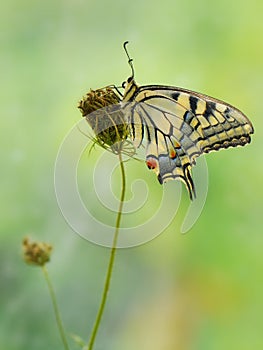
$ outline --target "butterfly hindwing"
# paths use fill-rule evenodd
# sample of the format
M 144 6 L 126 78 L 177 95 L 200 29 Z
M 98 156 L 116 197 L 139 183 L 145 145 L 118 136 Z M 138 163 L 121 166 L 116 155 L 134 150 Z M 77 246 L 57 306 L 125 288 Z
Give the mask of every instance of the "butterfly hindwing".
M 197 132 L 181 118 L 185 111 L 181 106 L 168 99 L 162 99 L 156 106 L 157 99 L 154 97 L 136 104 L 133 109 L 133 114 L 130 121 L 131 125 L 133 125 L 140 120 L 144 132 L 132 134 L 135 145 L 141 144 L 143 134 L 147 144 L 146 149 L 146 161 L 148 166 L 150 161 L 150 168 L 156 172 L 159 182 L 162 183 L 172 179 L 180 179 L 185 183 L 189 191 L 191 198 L 194 193 L 194 188 L 190 170 L 195 158 L 200 155 L 201 151 L 196 140 L 199 136 Z M 170 112 L 171 104 L 176 111 Z M 140 128 L 134 127 L 133 130 L 141 130 Z M 155 162 L 151 161 L 155 158 Z M 136 118 L 136 115 L 141 116 Z

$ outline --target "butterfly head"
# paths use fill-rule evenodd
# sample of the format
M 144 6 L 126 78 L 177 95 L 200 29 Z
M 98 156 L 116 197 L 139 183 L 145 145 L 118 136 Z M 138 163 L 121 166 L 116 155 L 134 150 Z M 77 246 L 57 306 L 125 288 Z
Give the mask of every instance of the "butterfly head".
M 131 76 L 124 82 L 123 82 L 122 86 L 124 89 L 123 97 L 123 101 L 127 102 L 132 100 L 136 91 L 138 88 L 138 86 L 135 81 L 133 76 Z
M 132 76 L 130 76 L 127 80 L 122 83 L 122 88 L 126 89 L 127 87 L 128 86 L 134 85 L 132 84 L 136 82 L 134 82 L 134 77 Z

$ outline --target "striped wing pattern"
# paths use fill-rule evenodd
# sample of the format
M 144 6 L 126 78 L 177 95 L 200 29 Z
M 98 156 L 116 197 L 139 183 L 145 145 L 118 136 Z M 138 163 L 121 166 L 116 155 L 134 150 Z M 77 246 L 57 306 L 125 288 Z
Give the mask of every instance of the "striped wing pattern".
M 126 117 L 127 115 L 131 136 L 136 149 L 146 140 L 146 165 L 157 174 L 160 183 L 175 179 L 179 179 L 185 183 L 191 199 L 195 196 L 195 190 L 191 170 L 196 158 L 204 153 L 230 147 L 243 146 L 250 142 L 250 136 L 253 132 L 253 126 L 244 114 L 234 107 L 224 102 L 205 95 L 181 88 L 155 85 L 144 86 L 138 87 L 134 81 L 128 79 L 123 98 Z

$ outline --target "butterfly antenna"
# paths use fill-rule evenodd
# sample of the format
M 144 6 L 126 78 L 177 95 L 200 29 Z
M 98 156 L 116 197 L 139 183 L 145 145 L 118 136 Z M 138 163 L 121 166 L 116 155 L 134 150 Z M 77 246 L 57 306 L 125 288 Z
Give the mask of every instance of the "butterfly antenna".
M 132 73 L 132 76 L 130 77 L 134 78 L 134 70 L 133 63 L 132 65 L 133 60 L 134 59 L 130 58 L 127 48 L 127 46 L 129 42 L 127 41 L 125 41 L 123 45 L 123 47 L 128 58 L 128 64 L 130 65 Z

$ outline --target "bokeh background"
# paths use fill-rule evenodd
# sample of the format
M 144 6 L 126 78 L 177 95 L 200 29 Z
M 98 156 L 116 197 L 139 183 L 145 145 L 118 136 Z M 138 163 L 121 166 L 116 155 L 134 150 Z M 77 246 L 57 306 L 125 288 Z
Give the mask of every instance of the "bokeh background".
M 188 201 L 188 194 L 183 189 L 183 202 L 178 214 L 166 231 L 156 239 L 140 247 L 118 251 L 108 303 L 94 349 L 196 350 L 249 349 L 263 349 L 263 279 L 262 180 L 263 172 L 262 157 L 263 23 L 262 19 L 263 5 L 261 0 L 182 1 L 166 0 L 156 3 L 149 0 L 113 1 L 66 0 L 62 1 L 25 1 L 11 0 L 2 4 L 0 13 L 1 61 L 1 150 L 0 299 L 0 348 L 6 350 L 21 349 L 62 349 L 44 279 L 39 269 L 26 266 L 21 259 L 21 240 L 26 234 L 35 239 L 49 241 L 54 247 L 52 261 L 48 266 L 55 288 L 66 330 L 88 339 L 99 302 L 110 250 L 82 240 L 66 223 L 57 205 L 53 184 L 54 165 L 59 146 L 67 132 L 81 117 L 76 107 L 78 101 L 90 87 L 97 88 L 110 84 L 120 84 L 131 74 L 122 47 L 124 40 L 130 40 L 129 50 L 134 60 L 137 81 L 142 84 L 158 83 L 185 87 L 211 95 L 236 105 L 250 117 L 255 127 L 252 144 L 244 148 L 231 149 L 206 156 L 209 169 L 209 192 L 203 212 L 195 226 L 185 235 L 180 234 L 180 227 Z M 129 176 L 139 173 L 149 183 L 153 202 L 159 189 L 158 183 L 142 162 L 129 163 Z M 87 155 L 87 167 L 93 166 Z M 70 339 L 71 349 L 78 348 Z

